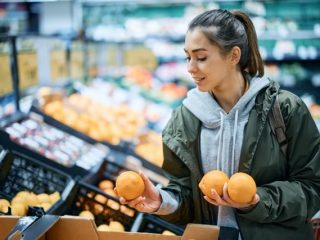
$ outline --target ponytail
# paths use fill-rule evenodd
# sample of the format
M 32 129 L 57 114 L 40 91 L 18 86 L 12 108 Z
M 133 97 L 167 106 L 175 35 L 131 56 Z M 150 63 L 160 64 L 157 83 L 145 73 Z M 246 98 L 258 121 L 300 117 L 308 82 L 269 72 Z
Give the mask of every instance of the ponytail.
M 246 69 L 249 73 L 251 75 L 256 75 L 256 74 L 260 77 L 264 75 L 264 68 L 263 61 L 260 54 L 258 46 L 258 42 L 256 32 L 253 24 L 249 17 L 244 13 L 241 11 L 235 10 L 237 11 L 232 11 L 233 16 L 242 23 L 245 29 L 247 37 L 248 45 L 248 59 L 245 65 L 241 66 L 243 71 L 244 70 Z

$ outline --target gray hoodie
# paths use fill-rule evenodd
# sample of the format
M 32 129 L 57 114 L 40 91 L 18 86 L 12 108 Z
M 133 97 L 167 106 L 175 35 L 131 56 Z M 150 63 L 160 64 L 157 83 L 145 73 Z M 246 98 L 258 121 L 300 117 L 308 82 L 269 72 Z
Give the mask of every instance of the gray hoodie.
M 238 170 L 239 161 L 243 138 L 244 128 L 248 120 L 249 113 L 254 105 L 257 93 L 263 88 L 269 84 L 268 78 L 251 78 L 249 88 L 232 109 L 229 113 L 226 113 L 208 92 L 202 92 L 195 88 L 189 91 L 187 97 L 183 102 L 184 106 L 198 118 L 202 122 L 200 142 L 201 140 L 201 160 L 204 173 L 215 169 L 224 171 L 229 177 Z M 169 214 L 174 212 L 178 206 L 177 200 L 173 194 L 160 190 L 163 202 L 160 208 L 155 214 Z M 219 207 L 217 222 L 219 226 L 231 227 L 238 228 L 232 208 L 226 207 Z

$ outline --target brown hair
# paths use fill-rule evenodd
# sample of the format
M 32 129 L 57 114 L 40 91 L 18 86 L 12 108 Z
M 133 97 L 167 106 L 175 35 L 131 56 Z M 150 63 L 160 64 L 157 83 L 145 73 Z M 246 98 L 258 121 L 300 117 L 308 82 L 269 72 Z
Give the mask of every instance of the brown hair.
M 230 12 L 226 10 L 214 9 L 203 13 L 194 18 L 189 25 L 188 31 L 192 31 L 196 28 L 200 28 L 210 41 L 213 44 L 217 45 L 224 54 L 228 53 L 233 47 L 238 46 L 241 50 L 241 57 L 239 63 L 241 71 L 246 71 L 252 76 L 256 75 L 260 77 L 264 75 L 264 68 L 262 59 L 259 51 L 256 32 L 253 24 L 249 17 L 243 12 L 238 10 Z

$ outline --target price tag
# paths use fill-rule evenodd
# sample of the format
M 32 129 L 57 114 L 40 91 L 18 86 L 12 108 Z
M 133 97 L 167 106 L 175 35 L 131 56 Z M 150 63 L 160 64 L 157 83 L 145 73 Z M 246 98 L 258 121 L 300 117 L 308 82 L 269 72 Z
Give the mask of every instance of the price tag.
M 8 54 L 0 54 L 0 63 L 1 61 L 0 68 L 0 96 L 6 95 L 7 94 L 13 91 L 13 84 L 11 71 L 10 64 L 10 58 Z
M 152 51 L 151 49 L 144 47 L 132 47 L 134 48 L 127 49 L 124 54 L 124 61 L 126 66 L 139 66 L 144 67 L 150 70 L 154 70 L 157 66 L 158 62 L 156 57 Z
M 83 52 L 79 50 L 76 50 L 71 52 L 70 60 L 71 64 L 70 69 L 71 77 L 72 79 L 76 79 L 78 80 L 83 78 L 84 76 L 84 56 Z
M 97 76 L 98 72 L 97 57 L 98 59 L 97 52 L 97 46 L 93 44 L 90 44 L 88 48 L 88 75 L 89 77 L 93 77 Z
M 113 46 L 109 46 L 106 51 L 106 57 L 107 63 L 106 63 L 108 67 L 113 67 L 117 66 L 117 46 L 115 45 L 111 45 Z
M 20 83 L 20 89 L 23 90 L 29 87 L 39 84 L 38 73 L 38 62 L 37 53 L 32 51 L 27 51 L 25 52 L 19 52 L 18 55 L 18 71 Z
M 67 65 L 66 52 L 63 50 L 52 50 L 51 53 L 51 60 L 50 64 L 51 70 L 51 80 L 54 81 L 65 80 L 67 77 Z

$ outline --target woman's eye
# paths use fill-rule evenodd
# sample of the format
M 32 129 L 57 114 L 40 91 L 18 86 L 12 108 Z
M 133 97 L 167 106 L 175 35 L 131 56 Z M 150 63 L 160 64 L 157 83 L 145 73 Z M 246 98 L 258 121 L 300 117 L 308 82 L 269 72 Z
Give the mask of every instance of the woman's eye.
M 202 57 L 204 58 L 197 58 L 198 61 L 205 61 L 206 59 L 206 57 Z
M 191 58 L 190 57 L 186 57 L 185 59 L 186 61 L 190 61 Z

